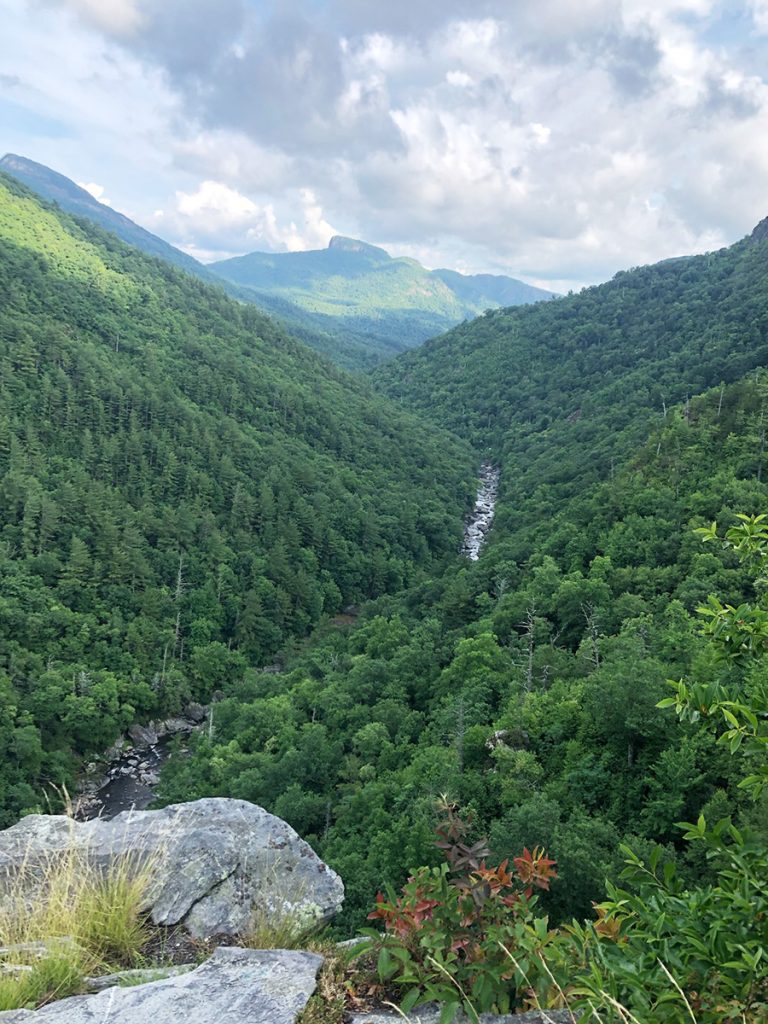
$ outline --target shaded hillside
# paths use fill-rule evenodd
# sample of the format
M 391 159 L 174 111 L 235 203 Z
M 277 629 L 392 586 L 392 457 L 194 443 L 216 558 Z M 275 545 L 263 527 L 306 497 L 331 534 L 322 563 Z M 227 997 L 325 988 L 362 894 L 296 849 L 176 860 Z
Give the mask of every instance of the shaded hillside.
M 0 700 L 6 709 L 0 746 L 6 755 L 0 811 L 3 822 L 40 801 L 39 783 L 69 781 L 76 757 L 105 747 L 132 719 L 173 710 L 241 677 L 246 666 L 262 664 L 319 619 L 365 597 L 400 588 L 459 545 L 461 512 L 469 498 L 470 455 L 459 443 L 424 426 L 296 342 L 271 320 L 170 267 L 156 263 L 110 236 L 43 205 L 15 180 L 0 176 L 0 575 Z
M 488 275 L 465 276 L 449 270 L 428 271 L 413 259 L 391 257 L 385 250 L 358 240 L 335 236 L 327 249 L 292 253 L 254 253 L 209 265 L 211 271 L 236 284 L 252 290 L 262 304 L 278 301 L 290 304 L 304 312 L 307 324 L 325 332 L 348 334 L 361 339 L 381 358 L 413 346 L 490 307 L 534 302 L 551 298 L 552 294 L 507 277 Z

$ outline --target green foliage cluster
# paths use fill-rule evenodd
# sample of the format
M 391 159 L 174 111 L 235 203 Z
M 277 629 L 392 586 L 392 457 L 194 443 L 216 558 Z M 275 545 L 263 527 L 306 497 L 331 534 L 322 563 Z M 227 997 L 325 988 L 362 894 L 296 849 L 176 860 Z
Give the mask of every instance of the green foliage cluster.
M 252 307 L 237 305 L 219 291 L 126 247 L 98 229 L 42 206 L 15 180 L 1 178 L 0 191 L 0 824 L 10 824 L 24 809 L 40 805 L 42 784 L 70 782 L 78 760 L 109 745 L 132 720 L 178 711 L 188 700 L 205 700 L 224 684 L 235 689 L 249 666 L 262 666 L 319 620 L 367 597 L 400 589 L 459 545 L 460 512 L 471 496 L 469 450 L 374 395 L 364 381 L 356 381 L 297 343 Z
M 629 848 L 621 886 L 609 885 L 608 900 L 600 905 L 598 924 L 570 928 L 582 967 L 581 978 L 573 971 L 573 960 L 565 959 L 573 990 L 590 1010 L 601 1010 L 601 1019 L 625 1020 L 628 1013 L 641 1020 L 678 1022 L 686 1011 L 699 1024 L 768 1020 L 768 846 L 765 835 L 748 826 L 738 828 L 729 813 L 709 826 L 703 812 L 695 823 L 681 823 L 684 841 L 703 848 L 712 877 L 707 883 L 685 884 L 672 862 L 662 863 L 662 849 L 657 845 L 646 862 Z M 738 784 L 759 802 L 768 784 L 765 722 L 768 709 L 764 684 L 768 620 L 756 629 L 754 613 L 765 610 L 768 539 L 764 515 L 740 515 L 738 523 L 727 530 L 725 544 L 758 571 L 756 599 L 734 608 L 711 598 L 698 612 L 706 617 L 705 635 L 709 635 L 720 658 L 720 670 L 714 682 L 671 683 L 677 694 L 659 702 L 659 707 L 676 707 L 680 718 L 695 725 L 709 721 L 732 756 L 742 754 L 740 769 L 750 771 Z M 707 542 L 716 538 L 716 524 L 696 530 Z M 756 687 L 749 685 L 755 671 L 761 680 Z
M 406 1013 L 423 1002 L 436 1001 L 442 1005 L 441 1024 L 449 1024 L 460 1007 L 476 1022 L 479 1013 L 506 1013 L 520 1004 L 521 997 L 530 989 L 530 974 L 539 967 L 528 958 L 531 934 L 537 951 L 547 943 L 548 931 L 545 919 L 535 919 L 536 889 L 546 890 L 557 876 L 552 862 L 538 849 L 515 858 L 511 870 L 507 859 L 495 867 L 485 864 L 490 852 L 482 839 L 469 845 L 465 840 L 472 823 L 462 818 L 456 805 L 442 799 L 438 808 L 444 819 L 436 831 L 447 862 L 438 867 L 420 869 L 408 881 L 398 897 L 390 887 L 387 895 L 379 894 L 375 911 L 367 916 L 385 924 L 384 935 L 369 929 L 372 947 L 378 951 L 377 966 L 379 977 L 401 990 L 400 1008 Z
M 498 868 L 486 868 L 487 849 L 482 841 L 469 846 L 463 841 L 468 829 L 452 805 L 443 803 L 448 822 L 437 830 L 449 862 L 441 868 L 422 868 L 409 879 L 400 897 L 379 895 L 372 918 L 382 920 L 386 933 L 369 932 L 379 950 L 378 973 L 401 989 L 403 1010 L 430 999 L 444 1004 L 441 1020 L 450 1021 L 460 1005 L 473 1021 L 484 1011 L 506 1012 L 523 997 L 539 1006 L 567 1005 L 572 1011 L 606 1021 L 693 1022 L 706 1024 L 768 1021 L 768 846 L 765 835 L 749 827 L 737 827 L 729 814 L 709 826 L 703 812 L 695 823 L 680 823 L 683 842 L 703 847 L 711 878 L 685 881 L 661 845 L 654 845 L 646 861 L 629 847 L 621 847 L 626 863 L 619 885 L 608 883 L 608 899 L 597 905 L 597 920 L 550 931 L 546 919 L 533 917 L 530 899 L 535 885 L 548 890 L 554 866 L 537 850 L 514 859 L 515 873 L 528 887 L 524 894 L 516 891 L 505 860 Z M 739 668 L 748 661 L 764 675 L 768 624 L 756 631 L 752 614 L 765 607 L 768 555 L 766 515 L 738 515 L 739 522 L 727 530 L 725 545 L 757 569 L 757 599 L 735 609 L 712 598 L 697 610 L 720 658 L 719 680 L 710 684 L 671 683 L 676 695 L 659 701 L 658 707 L 676 707 L 680 718 L 700 726 L 709 720 L 731 757 L 746 753 L 738 768 L 751 772 L 738 785 L 759 802 L 767 787 L 765 723 L 768 711 L 763 687 L 751 688 Z M 716 539 L 716 524 L 695 530 L 706 540 Z

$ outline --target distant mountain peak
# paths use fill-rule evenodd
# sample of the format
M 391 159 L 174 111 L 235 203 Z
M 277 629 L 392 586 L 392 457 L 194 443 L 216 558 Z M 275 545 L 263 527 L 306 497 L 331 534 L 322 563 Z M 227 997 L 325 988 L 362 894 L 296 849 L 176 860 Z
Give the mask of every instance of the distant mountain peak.
M 381 259 L 391 259 L 391 255 L 381 248 L 370 244 L 361 240 L 339 235 L 335 235 L 331 239 L 328 245 L 328 249 L 342 252 L 357 253 L 374 257 Z

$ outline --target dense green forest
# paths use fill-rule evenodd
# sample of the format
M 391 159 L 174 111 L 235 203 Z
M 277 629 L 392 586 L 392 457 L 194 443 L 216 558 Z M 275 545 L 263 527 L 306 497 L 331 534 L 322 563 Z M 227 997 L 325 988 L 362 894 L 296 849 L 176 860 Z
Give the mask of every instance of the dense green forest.
M 176 710 L 188 699 L 206 700 L 220 685 L 236 683 L 248 666 L 261 666 L 320 619 L 363 599 L 403 588 L 459 546 L 461 512 L 471 495 L 472 460 L 468 449 L 442 432 L 423 425 L 301 345 L 265 316 L 102 232 L 40 203 L 11 178 L 0 178 L 0 683 L 4 712 L 0 726 L 0 822 L 9 823 L 24 809 L 40 805 L 45 783 L 70 783 L 78 760 L 107 746 L 131 720 Z
M 767 507 L 764 468 L 768 294 L 765 245 L 753 238 L 717 254 L 627 272 L 601 288 L 536 308 L 489 313 L 376 371 L 378 386 L 463 435 L 502 466 L 502 488 L 494 534 L 478 565 L 459 562 L 431 580 L 369 604 L 347 635 L 326 626 L 280 677 L 250 676 L 245 687 L 216 706 L 213 736 L 201 739 L 192 759 L 177 759 L 166 773 L 164 797 L 228 793 L 265 803 L 304 832 L 347 881 L 348 897 L 342 929 L 361 926 L 375 889 L 404 882 L 415 865 L 439 862 L 433 834 L 437 799 L 444 793 L 474 816 L 476 834 L 488 836 L 494 862 L 542 844 L 557 862 L 558 878 L 539 904 L 555 922 L 587 917 L 625 865 L 627 848 L 678 870 L 681 887 L 716 885 L 713 863 L 702 845 L 684 841 L 679 821 L 734 819 L 765 850 L 767 807 L 737 787 L 749 763 L 717 742 L 719 734 L 660 710 L 670 679 L 691 678 L 713 686 L 726 676 L 717 648 L 702 638 L 699 608 L 712 594 L 736 607 L 755 596 L 754 572 L 729 553 L 703 546 L 693 530 L 715 519 L 726 527 Z M 739 669 L 746 690 L 763 685 L 765 660 Z M 652 963 L 640 988 L 659 992 L 658 966 Z
M 713 519 L 725 528 L 768 509 L 765 418 L 768 399 L 768 244 L 760 233 L 718 253 L 641 268 L 558 302 L 489 313 L 376 370 L 373 385 L 333 367 L 252 308 L 34 199 L 22 185 L 0 176 L 0 751 L 0 824 L 35 806 L 130 723 L 213 698 L 211 726 L 163 773 L 161 801 L 223 795 L 253 800 L 289 821 L 344 878 L 348 895 L 338 932 L 361 927 L 381 886 L 402 884 L 417 865 L 437 865 L 434 831 L 438 798 L 472 818 L 496 862 L 542 845 L 557 862 L 557 878 L 538 904 L 555 923 L 586 917 L 617 881 L 629 848 L 680 880 L 672 902 L 640 906 L 634 919 L 664 920 L 673 903 L 683 920 L 705 919 L 724 892 L 711 846 L 684 841 L 678 822 L 732 820 L 738 837 L 752 835 L 765 875 L 766 796 L 739 785 L 755 757 L 749 744 L 717 742 L 724 728 L 703 729 L 708 693 L 725 684 L 758 703 L 767 686 L 768 611 L 745 603 L 764 599 L 768 533 L 755 525 L 760 558 L 711 544 Z M 477 564 L 456 555 L 475 467 L 482 457 L 501 465 L 502 485 L 493 534 Z M 734 1015 L 709 1006 L 704 1021 L 739 1020 L 737 1009 L 763 996 L 757 967 L 749 996 L 724 988 Z M 660 708 L 672 680 L 695 680 L 698 704 L 677 699 L 682 718 Z M 731 620 L 711 602 L 712 620 L 729 626 L 702 636 L 700 607 L 712 596 L 736 609 Z M 645 1013 L 657 983 L 611 989 Z M 752 927 L 748 912 L 728 927 Z
M 99 201 L 85 189 L 70 179 L 45 165 L 16 154 L 8 153 L 0 159 L 0 172 L 13 177 L 45 200 L 55 203 L 65 212 L 88 220 L 146 253 L 211 282 L 217 280 L 197 260 L 154 235 L 108 205 Z
M 694 670 L 706 678 L 715 670 L 699 636 L 695 608 L 713 591 L 734 602 L 752 591 L 748 574 L 731 560 L 703 548 L 690 529 L 713 518 L 731 522 L 737 509 L 760 510 L 767 493 L 757 474 L 755 446 L 768 384 L 759 377 L 692 401 L 687 420 L 679 408 L 616 477 L 587 489 L 550 516 L 546 542 L 526 564 L 517 562 L 518 537 L 498 538 L 478 564 L 452 568 L 441 577 L 366 606 L 362 621 L 347 633 L 327 626 L 281 676 L 253 675 L 215 707 L 213 739 L 200 739 L 195 758 L 173 761 L 165 775 L 164 794 L 169 799 L 225 793 L 264 803 L 306 835 L 347 881 L 346 924 L 359 924 L 375 890 L 386 880 L 402 881 L 414 864 L 435 861 L 432 833 L 435 799 L 446 792 L 474 811 L 499 858 L 542 843 L 557 860 L 560 878 L 544 902 L 556 919 L 587 915 L 620 865 L 619 843 L 660 841 L 672 858 L 679 845 L 675 821 L 694 819 L 702 809 L 746 806 L 729 788 L 737 768 L 709 735 L 681 727 L 654 705 L 667 694 L 666 680 Z M 584 538 L 581 550 L 574 551 L 573 535 Z

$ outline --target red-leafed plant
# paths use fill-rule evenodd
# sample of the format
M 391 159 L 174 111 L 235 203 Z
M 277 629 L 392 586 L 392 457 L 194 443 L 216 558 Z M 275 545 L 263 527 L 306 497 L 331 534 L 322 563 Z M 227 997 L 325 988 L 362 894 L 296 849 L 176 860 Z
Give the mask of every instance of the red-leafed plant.
M 436 846 L 444 852 L 445 864 L 435 868 L 422 868 L 412 875 L 398 896 L 392 891 L 377 896 L 376 908 L 368 917 L 384 924 L 385 933 L 367 931 L 379 949 L 378 971 L 382 980 L 404 991 L 399 1003 L 405 1012 L 423 1002 L 435 1000 L 443 1005 L 443 1021 L 450 1021 L 461 1006 L 474 1019 L 482 1012 L 506 1013 L 532 996 L 541 962 L 538 952 L 551 938 L 546 919 L 533 917 L 537 889 L 546 890 L 556 874 L 554 861 L 538 848 L 495 866 L 488 865 L 489 850 L 484 840 L 468 843 L 471 821 L 461 815 L 455 804 L 443 798 L 439 805 L 442 816 Z

